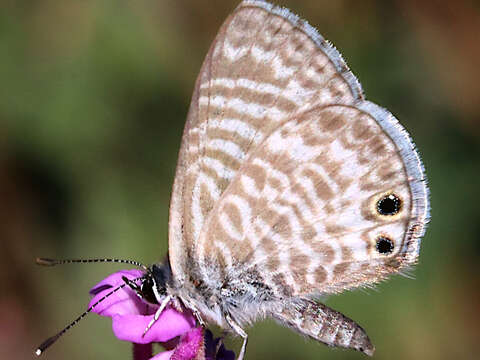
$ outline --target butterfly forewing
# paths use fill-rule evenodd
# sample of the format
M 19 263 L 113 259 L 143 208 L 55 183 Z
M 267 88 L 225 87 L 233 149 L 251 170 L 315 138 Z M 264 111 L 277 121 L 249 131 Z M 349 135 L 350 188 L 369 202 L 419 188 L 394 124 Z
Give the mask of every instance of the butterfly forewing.
M 183 138 L 172 199 L 170 223 L 170 255 L 173 271 L 181 277 L 185 271 L 184 259 L 192 254 L 203 225 L 213 207 L 232 180 L 250 152 L 277 127 L 302 110 L 319 104 L 342 103 L 353 103 L 361 88 L 356 85 L 354 95 L 348 84 L 337 70 L 336 65 L 319 48 L 305 31 L 281 15 L 260 7 L 254 2 L 243 2 L 227 20 L 220 30 L 206 58 L 197 81 Z
M 174 276 L 179 282 L 189 277 L 207 284 L 219 284 L 248 277 L 254 272 L 279 296 L 336 292 L 378 281 L 386 275 L 415 260 L 418 241 L 426 216 L 426 194 L 420 162 L 408 137 L 390 114 L 363 100 L 360 86 L 339 55 L 314 29 L 287 11 L 260 1 L 244 1 L 223 24 L 207 56 L 197 81 L 184 133 L 171 203 L 169 256 Z M 378 201 L 391 195 L 402 203 L 397 213 L 388 216 L 378 213 Z M 416 158 L 408 160 L 401 151 L 413 153 Z

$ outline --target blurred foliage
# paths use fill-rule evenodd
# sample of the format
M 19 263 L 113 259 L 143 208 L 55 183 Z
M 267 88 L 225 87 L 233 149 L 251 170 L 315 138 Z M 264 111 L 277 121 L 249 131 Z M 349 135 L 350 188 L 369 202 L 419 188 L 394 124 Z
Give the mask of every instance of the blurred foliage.
M 60 257 L 116 257 L 137 259 L 149 264 L 162 259 L 166 253 L 169 194 L 184 121 L 197 72 L 219 26 L 238 1 L 229 0 L 161 0 L 151 1 L 101 0 L 25 1 L 0 0 L 0 235 L 1 241 L 0 358 L 32 359 L 34 346 L 63 326 L 87 305 L 89 287 L 118 267 L 111 265 L 75 265 L 50 269 L 34 267 L 34 256 Z M 480 41 L 480 6 L 475 1 L 420 1 L 287 0 L 279 2 L 310 21 L 326 38 L 334 41 L 363 85 L 368 98 L 390 109 L 412 134 L 424 159 L 431 187 L 432 221 L 423 242 L 419 266 L 410 272 L 417 280 L 396 277 L 378 287 L 378 291 L 357 291 L 329 298 L 326 303 L 358 321 L 368 332 L 377 347 L 376 359 L 473 359 L 480 333 L 479 225 L 480 125 Z M 364 355 L 351 351 L 331 350 L 266 321 L 251 328 L 247 359 L 360 359 Z M 130 345 L 114 339 L 108 319 L 90 316 L 48 351 L 47 359 L 130 358 Z M 239 346 L 235 339 L 228 344 Z

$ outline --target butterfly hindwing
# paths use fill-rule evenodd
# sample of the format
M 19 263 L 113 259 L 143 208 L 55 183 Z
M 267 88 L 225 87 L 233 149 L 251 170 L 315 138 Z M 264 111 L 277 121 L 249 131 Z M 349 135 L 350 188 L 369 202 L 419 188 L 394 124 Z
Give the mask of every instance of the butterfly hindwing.
M 410 220 L 411 198 L 407 176 L 402 159 L 394 143 L 371 116 L 351 106 L 330 105 L 316 107 L 297 115 L 270 134 L 250 155 L 215 206 L 201 233 L 197 247 L 199 263 L 209 265 L 202 267 L 204 279 L 215 279 L 217 266 L 210 267 L 212 262 L 226 269 L 227 277 L 233 279 L 253 272 L 261 274 L 263 281 L 282 297 L 339 292 L 345 289 L 376 282 L 404 265 L 403 244 Z M 390 194 L 395 194 L 402 203 L 398 213 L 392 216 L 378 214 L 377 201 Z M 378 252 L 377 243 L 382 237 L 391 242 L 392 250 Z

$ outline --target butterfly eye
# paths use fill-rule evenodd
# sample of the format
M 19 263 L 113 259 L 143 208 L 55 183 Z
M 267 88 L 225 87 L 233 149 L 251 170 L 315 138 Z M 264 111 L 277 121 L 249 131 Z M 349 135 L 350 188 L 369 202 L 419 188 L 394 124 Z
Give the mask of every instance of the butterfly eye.
M 400 198 L 396 195 L 392 193 L 387 195 L 386 195 L 379 200 L 378 199 L 377 206 L 377 210 L 379 214 L 389 216 L 395 215 L 400 211 L 402 203 Z
M 394 247 L 394 245 L 393 241 L 389 238 L 385 236 L 381 236 L 377 238 L 376 248 L 379 253 L 384 254 L 389 254 L 393 251 Z

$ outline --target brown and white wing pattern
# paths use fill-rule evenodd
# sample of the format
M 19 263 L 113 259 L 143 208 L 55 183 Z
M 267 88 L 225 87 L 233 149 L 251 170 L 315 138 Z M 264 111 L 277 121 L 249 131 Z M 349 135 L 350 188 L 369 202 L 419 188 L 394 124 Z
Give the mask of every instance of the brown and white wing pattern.
M 198 242 L 200 262 L 206 264 L 206 279 L 215 279 L 215 274 L 209 271 L 210 263 L 218 263 L 227 270 L 227 279 L 234 281 L 241 274 L 257 273 L 281 297 L 333 293 L 349 288 L 371 284 L 413 262 L 417 253 L 418 220 L 412 213 L 413 201 L 410 181 L 401 156 L 395 143 L 385 132 L 372 115 L 353 106 L 331 105 L 315 107 L 297 115 L 277 129 L 252 152 L 217 204 L 205 225 Z M 392 194 L 402 203 L 396 215 L 380 215 L 377 208 L 378 201 Z M 382 250 L 379 245 L 389 247 Z
M 186 259 L 195 256 L 198 238 L 205 221 L 249 154 L 271 133 L 283 123 L 303 110 L 316 106 L 331 104 L 352 104 L 362 98 L 360 85 L 342 60 L 338 52 L 317 34 L 313 37 L 306 30 L 306 24 L 288 12 L 259 1 L 244 1 L 229 17 L 220 30 L 207 55 L 196 83 L 180 151 L 171 203 L 169 231 L 169 255 L 173 273 L 180 282 L 187 270 Z
M 363 99 L 360 86 L 335 49 L 305 22 L 289 12 L 262 1 L 243 1 L 223 25 L 207 56 L 197 81 L 183 138 L 172 198 L 170 215 L 169 254 L 174 277 L 181 282 L 192 275 L 205 284 L 239 281 L 253 273 L 272 286 L 272 292 L 281 297 L 337 292 L 357 286 L 373 283 L 415 261 L 428 216 L 428 196 L 421 162 L 407 133 L 389 112 Z M 383 215 L 378 212 L 378 201 L 392 194 L 400 205 L 394 215 Z

